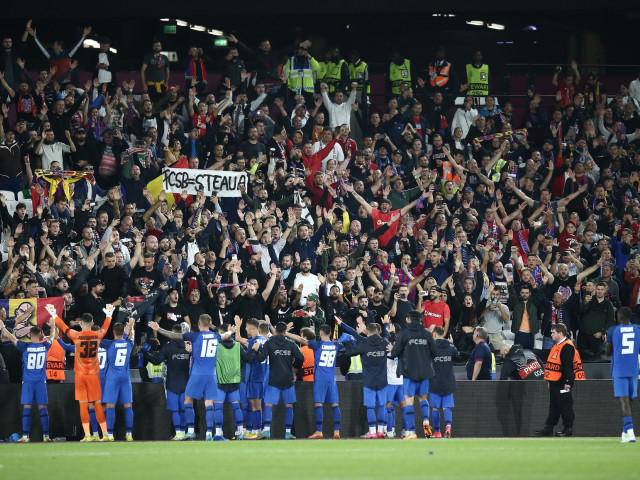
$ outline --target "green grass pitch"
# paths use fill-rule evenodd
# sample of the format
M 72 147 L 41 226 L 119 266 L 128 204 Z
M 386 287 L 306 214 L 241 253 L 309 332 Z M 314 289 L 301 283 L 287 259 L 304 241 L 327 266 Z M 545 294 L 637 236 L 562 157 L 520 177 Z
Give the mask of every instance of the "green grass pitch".
M 536 479 L 599 479 L 634 478 L 640 463 L 637 444 L 620 444 L 619 438 L 524 439 L 517 438 L 404 440 L 283 440 L 228 442 L 168 442 L 100 443 L 0 444 L 0 478 L 11 479 L 118 479 L 180 479 L 215 478 L 242 479 L 247 478 L 312 480 L 333 478 L 394 480 L 404 478 L 454 479 L 481 478 L 513 480 Z

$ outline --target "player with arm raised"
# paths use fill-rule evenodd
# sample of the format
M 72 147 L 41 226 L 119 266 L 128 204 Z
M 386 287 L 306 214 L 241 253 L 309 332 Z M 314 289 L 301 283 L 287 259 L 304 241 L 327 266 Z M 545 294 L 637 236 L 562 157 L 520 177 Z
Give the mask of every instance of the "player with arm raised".
M 300 368 L 304 362 L 304 356 L 297 345 L 285 336 L 287 325 L 283 322 L 278 322 L 275 328 L 275 334 L 262 345 L 256 342 L 253 346 L 249 356 L 259 362 L 269 359 L 269 380 L 264 397 L 265 404 L 263 437 L 267 439 L 271 438 L 271 432 L 270 428 L 273 406 L 278 404 L 281 396 L 285 405 L 285 439 L 291 439 L 296 438 L 290 433 L 293 422 L 293 405 L 296 401 L 296 392 L 293 384 L 294 378 L 293 367 Z
M 91 442 L 96 440 L 90 433 L 90 425 L 89 404 L 93 405 L 103 436 L 107 436 L 107 428 L 105 414 L 101 404 L 101 385 L 100 385 L 98 352 L 99 344 L 108 331 L 115 308 L 112 304 L 107 304 L 103 310 L 106 316 L 105 320 L 100 331 L 92 331 L 93 317 L 90 313 L 84 313 L 81 317 L 81 332 L 71 330 L 57 314 L 53 305 L 49 304 L 45 307 L 55 320 L 56 326 L 74 342 L 76 350 L 74 369 L 75 373 L 75 396 L 80 404 L 80 415 L 85 435 L 81 442 Z
M 4 323 L 0 320 L 0 330 L 22 354 L 22 362 L 23 368 L 21 400 L 23 407 L 22 422 L 23 434 L 18 443 L 30 443 L 31 413 L 34 400 L 39 410 L 43 434 L 43 441 L 46 443 L 51 441 L 49 435 L 48 398 L 46 383 L 46 359 L 51 343 L 51 339 L 42 342 L 42 329 L 36 325 L 30 328 L 30 342 L 18 341 L 15 336 L 6 329 Z M 54 327 L 52 324 L 52 332 Z
M 106 405 L 106 412 L 107 432 L 106 441 L 114 441 L 113 433 L 115 422 L 115 405 L 119 399 L 124 408 L 126 432 L 126 441 L 133 441 L 132 432 L 133 423 L 132 392 L 130 369 L 130 358 L 133 347 L 133 338 L 131 337 L 135 320 L 130 318 L 128 324 L 118 323 L 113 327 L 114 340 L 102 340 L 101 344 L 106 350 L 106 357 L 107 363 L 105 381 L 103 391 L 102 403 Z M 124 339 L 125 334 L 129 337 Z
M 195 415 L 193 404 L 194 400 L 198 400 L 204 397 L 207 431 L 205 441 L 223 441 L 227 440 L 222 436 L 222 429 L 213 436 L 213 429 L 215 416 L 214 403 L 218 395 L 217 385 L 215 373 L 216 369 L 216 360 L 218 344 L 235 333 L 235 325 L 221 336 L 217 333 L 210 331 L 211 318 L 207 313 L 199 316 L 198 324 L 199 332 L 176 333 L 160 328 L 156 322 L 149 322 L 150 328 L 173 340 L 186 340 L 192 342 L 192 362 L 190 376 L 185 392 L 185 412 L 187 432 L 180 440 L 192 440 L 196 438 L 194 429 Z M 215 404 L 221 408 L 221 404 Z
M 333 438 L 340 438 L 340 426 L 341 414 L 338 402 L 339 402 L 338 391 L 335 376 L 335 368 L 336 358 L 338 351 L 338 345 L 331 341 L 331 327 L 326 324 L 319 326 L 320 337 L 320 341 L 308 340 L 299 336 L 287 333 L 287 337 L 306 345 L 314 352 L 315 361 L 314 382 L 313 390 L 316 430 L 309 438 L 312 439 L 318 439 L 323 438 L 322 428 L 323 424 L 323 404 L 330 404 L 333 410 L 334 428 Z
M 640 328 L 630 323 L 632 313 L 629 308 L 623 307 L 618 312 L 618 325 L 610 328 L 606 336 L 607 341 L 606 350 L 606 355 L 612 355 L 611 362 L 611 375 L 613 380 L 614 396 L 620 398 L 623 418 L 623 432 L 621 438 L 621 443 L 632 443 L 636 442 L 632 420 L 631 402 L 637 395 L 637 390 L 639 370 L 638 356 L 640 349 Z

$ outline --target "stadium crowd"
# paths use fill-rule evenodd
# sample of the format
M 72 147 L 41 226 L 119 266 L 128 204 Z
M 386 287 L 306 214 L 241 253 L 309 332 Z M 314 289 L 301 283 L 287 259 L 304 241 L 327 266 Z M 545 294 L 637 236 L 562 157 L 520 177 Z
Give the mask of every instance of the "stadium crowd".
M 516 344 L 527 350 L 549 351 L 553 346 L 552 327 L 563 322 L 584 361 L 605 359 L 606 332 L 615 324 L 615 311 L 626 305 L 633 311 L 632 323 L 639 323 L 640 267 L 637 250 L 640 210 L 638 198 L 640 78 L 610 97 L 594 72 L 582 72 L 575 62 L 553 75 L 556 97 L 544 99 L 530 87 L 524 112 L 517 119 L 510 102 L 490 96 L 489 69 L 478 51 L 464 72 L 457 72 L 440 46 L 433 61 L 420 70 L 396 51 L 390 62 L 386 92 L 371 92 L 367 65 L 354 50 L 346 58 L 334 47 L 321 62 L 310 55 L 308 40 L 275 49 L 268 40 L 249 46 L 231 34 L 223 65 L 217 65 L 198 46 L 189 49 L 183 85 L 169 85 L 170 65 L 159 41 L 150 41 L 151 51 L 143 60 L 139 75 L 119 73 L 119 60 L 103 37 L 93 65 L 80 65 L 73 57 L 91 27 L 71 50 L 56 40 L 48 47 L 29 20 L 21 39 L 3 38 L 0 54 L 0 206 L 3 259 L 0 276 L 0 319 L 17 339 L 26 339 L 35 321 L 35 303 L 19 300 L 63 296 L 61 320 L 78 331 L 87 312 L 100 328 L 108 303 L 130 315 L 133 304 L 147 308 L 134 325 L 143 379 L 154 381 L 162 378 L 162 350 L 173 341 L 157 333 L 197 331 L 203 314 L 223 335 L 235 328 L 248 364 L 267 357 L 244 340 L 270 331 L 255 318 L 275 327 L 282 321 L 300 342 L 341 340 L 336 362 L 347 379 L 363 379 L 361 357 L 348 355 L 354 335 L 382 333 L 392 340 L 419 318 L 429 332 L 440 326 L 438 340 L 450 339 L 468 365 L 469 379 L 491 379 L 492 360 L 484 356 Z M 246 173 L 247 182 L 232 192 L 165 192 L 157 178 L 172 168 Z M 1 349 L 12 383 L 21 381 L 21 361 L 3 332 Z M 23 61 L 24 48 L 38 49 L 45 57 L 39 70 Z M 299 380 L 313 379 L 313 352 L 295 369 Z M 77 83 L 77 71 L 95 69 L 89 81 Z M 219 86 L 209 83 L 215 72 L 222 77 Z M 105 338 L 114 338 L 111 322 Z

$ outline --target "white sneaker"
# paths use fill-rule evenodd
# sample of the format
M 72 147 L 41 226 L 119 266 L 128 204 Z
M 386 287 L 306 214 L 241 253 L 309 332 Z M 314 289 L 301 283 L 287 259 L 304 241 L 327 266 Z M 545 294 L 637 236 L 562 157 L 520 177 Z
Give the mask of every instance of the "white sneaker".
M 626 433 L 623 433 L 621 439 L 621 443 L 634 443 L 636 442 L 636 438 L 633 429 L 629 429 Z

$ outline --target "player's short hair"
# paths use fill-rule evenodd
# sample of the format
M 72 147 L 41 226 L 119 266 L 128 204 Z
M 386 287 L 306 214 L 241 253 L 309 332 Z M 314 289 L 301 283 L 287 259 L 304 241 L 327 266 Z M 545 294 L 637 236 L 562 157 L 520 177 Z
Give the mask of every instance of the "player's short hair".
M 556 333 L 560 333 L 564 335 L 565 336 L 567 336 L 568 331 L 566 325 L 563 323 L 558 323 L 552 327 L 552 331 L 553 329 Z
M 302 328 L 300 332 L 302 337 L 308 340 L 312 340 L 312 341 L 316 339 L 316 336 L 314 332 L 311 328 Z
M 378 332 L 378 324 L 374 323 L 370 323 L 366 325 L 366 327 L 367 331 L 373 334 L 374 334 Z
M 281 335 L 285 333 L 287 329 L 287 325 L 283 322 L 278 322 L 275 327 L 276 334 L 277 333 Z
M 212 321 L 211 316 L 207 314 L 201 314 L 199 318 L 199 323 L 204 327 L 208 327 L 211 325 Z
M 417 323 L 421 321 L 422 315 L 421 313 L 415 310 L 411 310 L 407 315 L 407 320 L 411 323 Z
M 325 324 L 322 324 L 319 329 L 320 333 L 324 333 L 325 335 L 330 336 L 331 334 L 331 328 L 329 325 Z
M 107 252 L 105 255 L 105 259 L 108 258 L 115 258 L 115 253 L 113 252 Z
M 94 325 L 91 326 L 91 331 L 99 331 L 101 330 L 100 326 L 94 324 Z
M 81 321 L 86 324 L 90 324 L 93 323 L 93 315 L 89 313 L 83 313 L 81 317 Z
M 254 328 L 258 329 L 259 325 L 259 321 L 258 320 L 254 318 L 251 318 L 245 322 L 247 327 L 250 326 Z
M 488 332 L 486 328 L 482 327 L 476 327 L 475 332 L 479 339 L 486 340 L 488 337 Z
M 219 332 L 224 333 L 226 333 L 228 330 L 230 326 L 230 325 L 226 323 L 222 323 L 218 328 Z
M 113 327 L 113 334 L 118 336 L 122 336 L 124 333 L 125 325 L 122 323 L 116 323 Z
M 42 330 L 40 327 L 36 326 L 32 326 L 30 330 L 30 334 L 32 337 L 37 336 L 39 337 L 42 332 Z
M 182 329 L 181 324 L 174 324 L 171 330 L 174 333 L 182 333 Z
M 617 312 L 618 319 L 618 323 L 623 324 L 629 324 L 632 316 L 632 312 L 630 308 L 626 307 L 621 307 Z
M 258 326 L 258 330 L 260 334 L 268 334 L 269 332 L 269 325 L 266 321 L 262 320 L 260 320 Z
M 444 328 L 440 326 L 436 326 L 433 331 L 434 334 L 440 337 L 443 337 L 444 335 Z

